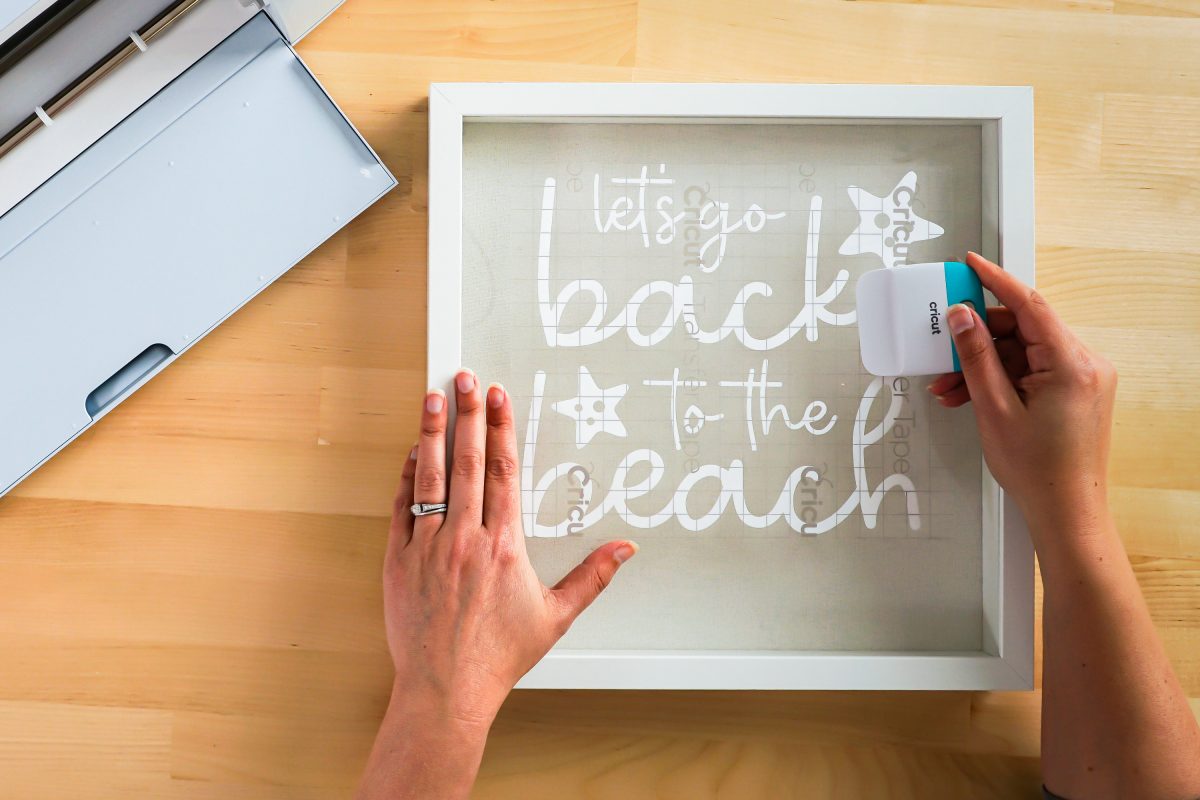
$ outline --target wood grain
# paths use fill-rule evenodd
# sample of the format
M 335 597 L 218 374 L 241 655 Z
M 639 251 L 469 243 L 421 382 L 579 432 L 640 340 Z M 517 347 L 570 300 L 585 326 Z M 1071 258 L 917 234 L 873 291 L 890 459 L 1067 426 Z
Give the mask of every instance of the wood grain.
M 1200 103 L 1200 8 L 1194 0 L 741 0 L 407 0 L 350 0 L 300 46 L 303 57 L 393 170 L 401 185 L 0 503 L 0 798 L 323 798 L 350 793 L 391 685 L 377 582 L 392 488 L 411 439 L 425 371 L 427 84 L 433 80 L 681 80 L 1030 84 L 1035 87 L 1039 282 L 1068 321 L 1118 365 L 1122 376 L 1113 451 L 1111 501 L 1153 616 L 1196 710 L 1200 710 L 1200 397 Z M 517 692 L 499 717 L 475 793 L 481 798 L 1015 797 L 1036 795 L 1039 693 L 693 693 Z

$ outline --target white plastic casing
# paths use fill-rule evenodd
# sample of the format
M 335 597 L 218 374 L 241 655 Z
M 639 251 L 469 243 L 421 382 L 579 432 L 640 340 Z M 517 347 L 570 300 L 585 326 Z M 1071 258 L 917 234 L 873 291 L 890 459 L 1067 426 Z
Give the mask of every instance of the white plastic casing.
M 394 186 L 396 181 L 333 103 L 265 15 L 259 13 L 0 218 L 0 496 L 8 490 Z
M 872 271 L 863 275 L 857 284 L 857 312 L 862 363 L 870 373 L 880 376 L 923 375 L 950 372 L 956 369 L 951 337 L 944 318 L 947 308 L 947 283 L 944 262 L 935 262 Z

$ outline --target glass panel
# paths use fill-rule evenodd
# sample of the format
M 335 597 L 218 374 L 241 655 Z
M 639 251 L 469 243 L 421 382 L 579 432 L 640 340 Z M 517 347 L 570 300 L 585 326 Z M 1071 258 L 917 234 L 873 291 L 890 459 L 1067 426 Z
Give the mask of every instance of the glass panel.
M 561 647 L 613 649 L 973 650 L 981 648 L 981 457 L 972 415 L 931 404 L 923 379 L 874 379 L 861 368 L 854 317 L 856 278 L 872 268 L 960 258 L 982 244 L 981 126 L 974 124 L 468 123 L 464 130 L 463 363 L 509 388 L 517 409 L 527 543 L 538 573 L 551 584 L 600 542 L 631 537 L 643 548 L 606 595 L 576 623 Z

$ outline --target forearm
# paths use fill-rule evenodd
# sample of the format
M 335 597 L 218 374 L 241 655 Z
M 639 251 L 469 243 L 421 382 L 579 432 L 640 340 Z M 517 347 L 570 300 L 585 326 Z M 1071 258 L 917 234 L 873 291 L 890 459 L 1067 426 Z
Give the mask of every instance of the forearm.
M 1067 798 L 1128 797 L 1200 797 L 1200 733 L 1154 627 L 1103 497 L 1099 491 L 1093 496 L 1079 496 L 1048 511 L 1027 513 L 1044 583 L 1043 627 L 1044 631 L 1042 744 L 1043 776 L 1049 789 Z
M 393 692 L 392 698 L 377 736 L 357 796 L 357 800 L 425 800 L 429 798 L 452 800 L 468 797 L 482 758 L 488 727 L 483 721 L 456 720 L 434 710 L 416 707 L 398 686 Z

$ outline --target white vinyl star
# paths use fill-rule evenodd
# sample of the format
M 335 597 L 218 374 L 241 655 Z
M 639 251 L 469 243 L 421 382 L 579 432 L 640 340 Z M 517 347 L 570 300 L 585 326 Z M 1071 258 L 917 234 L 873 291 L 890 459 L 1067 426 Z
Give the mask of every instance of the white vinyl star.
M 919 216 L 911 209 L 917 186 L 917 174 L 910 170 L 889 194 L 879 198 L 857 186 L 848 187 L 848 193 L 860 215 L 859 225 L 842 244 L 838 252 L 842 255 L 854 255 L 872 253 L 879 256 L 884 266 L 890 268 L 907 264 L 910 244 L 937 238 L 945 232 L 942 227 Z
M 589 443 L 597 433 L 607 433 L 619 437 L 626 437 L 626 430 L 616 411 L 616 405 L 625 395 L 628 388 L 627 384 L 601 390 L 584 365 L 579 367 L 578 397 L 553 403 L 554 410 L 575 421 L 576 431 L 575 439 L 577 448 L 581 449 Z

